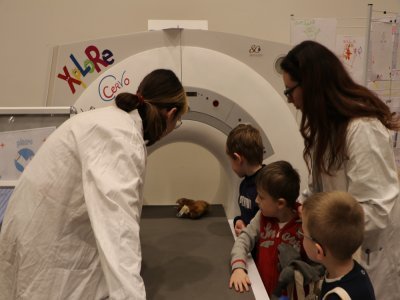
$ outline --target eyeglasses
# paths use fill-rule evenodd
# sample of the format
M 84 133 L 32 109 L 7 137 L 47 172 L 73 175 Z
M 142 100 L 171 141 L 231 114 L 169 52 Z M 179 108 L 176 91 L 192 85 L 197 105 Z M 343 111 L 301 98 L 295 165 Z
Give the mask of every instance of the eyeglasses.
M 297 233 L 304 238 L 306 238 L 314 242 L 319 244 L 315 239 L 310 236 L 304 234 L 303 230 L 301 229 L 303 228 L 298 228 Z
M 300 83 L 298 83 L 294 86 L 289 88 L 287 88 L 283 91 L 284 95 L 288 98 L 292 96 L 293 91 L 299 86 L 300 86 Z
M 178 119 L 175 126 L 175 129 L 179 128 L 182 124 L 182 120 L 180 119 Z
M 301 227 L 297 229 L 297 231 L 298 235 L 303 236 L 301 237 L 306 238 L 319 245 L 322 249 L 324 253 L 324 257 L 325 256 L 325 252 L 326 253 L 323 246 L 314 238 L 310 236 L 304 234 L 303 230 Z

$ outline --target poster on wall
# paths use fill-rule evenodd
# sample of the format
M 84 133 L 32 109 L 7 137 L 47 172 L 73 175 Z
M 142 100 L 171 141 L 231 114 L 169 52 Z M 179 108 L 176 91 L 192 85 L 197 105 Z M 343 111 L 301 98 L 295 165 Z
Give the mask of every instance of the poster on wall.
M 4 132 L 0 132 L 0 180 L 17 180 L 26 167 L 32 159 L 39 148 L 50 134 L 57 128 L 55 127 L 47 127 L 45 128 L 41 128 L 26 130 Z
M 393 38 L 393 55 L 392 64 L 391 79 L 395 81 L 400 81 L 400 15 L 399 15 L 396 20 L 396 21 L 395 25 L 394 23 L 392 29 Z
M 324 45 L 331 50 L 335 51 L 336 34 L 337 20 L 334 18 L 315 18 L 311 19 L 293 19 L 291 22 L 291 44 L 296 45 L 305 40 L 313 40 L 320 43 Z
M 398 23 L 400 16 L 397 16 L 395 21 L 391 18 L 376 19 L 371 24 L 369 47 L 367 87 L 375 92 L 379 98 L 387 104 L 392 112 L 400 114 L 400 63 L 399 30 L 400 26 Z M 392 137 L 395 157 L 397 165 L 400 170 L 400 134 L 394 131 Z
M 400 169 L 400 135 L 398 131 L 393 131 L 393 137 L 392 135 L 393 142 L 394 152 L 397 165 Z M 393 96 L 389 101 L 386 101 L 392 112 L 394 112 L 398 114 L 400 114 L 400 95 L 397 94 L 394 98 Z
M 338 35 L 336 41 L 336 53 L 341 61 L 344 65 L 349 73 L 356 82 L 360 84 L 364 84 L 364 76 L 365 48 L 365 37 L 360 37 L 345 35 Z
M 368 79 L 371 81 L 380 80 L 390 80 L 393 60 L 394 43 L 394 39 L 392 37 L 393 31 L 393 27 L 391 23 L 375 22 L 371 24 L 370 45 L 370 51 Z
M 368 84 L 374 86 L 374 91 L 378 96 L 381 100 L 387 104 L 391 111 L 397 114 L 400 114 L 400 89 L 390 89 L 390 81 L 377 81 Z M 392 131 L 392 138 L 395 157 L 397 165 L 400 169 L 400 134 L 396 131 Z M 379 87 L 379 89 L 376 88 Z

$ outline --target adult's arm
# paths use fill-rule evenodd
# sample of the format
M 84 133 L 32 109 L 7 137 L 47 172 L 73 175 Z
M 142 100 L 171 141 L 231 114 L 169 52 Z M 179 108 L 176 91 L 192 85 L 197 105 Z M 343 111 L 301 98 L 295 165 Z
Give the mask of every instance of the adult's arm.
M 348 185 L 348 192 L 352 194 L 359 202 L 363 207 L 365 214 L 365 225 L 366 231 L 385 228 L 390 221 L 390 215 L 398 199 L 399 193 L 399 184 L 397 174 L 397 169 L 394 157 L 390 133 L 377 119 L 363 118 L 353 121 L 349 126 L 347 135 L 348 159 L 345 164 L 345 169 Z
M 145 300 L 146 296 L 143 281 L 140 275 L 141 263 L 141 248 L 139 236 L 139 226 L 142 203 L 142 189 L 145 165 L 145 147 L 143 141 L 138 133 L 121 132 L 111 132 L 106 129 L 96 128 L 87 140 L 81 142 L 81 150 L 84 158 L 82 162 L 82 174 L 85 200 L 89 216 L 96 240 L 102 267 L 109 292 L 110 299 L 130 299 Z

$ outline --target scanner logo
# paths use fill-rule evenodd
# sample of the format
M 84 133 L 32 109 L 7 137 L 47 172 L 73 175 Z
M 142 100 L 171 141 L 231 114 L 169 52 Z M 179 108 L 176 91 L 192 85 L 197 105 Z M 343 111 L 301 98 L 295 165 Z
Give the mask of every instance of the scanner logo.
M 123 71 L 122 75 L 117 77 L 112 74 L 106 76 L 102 78 L 99 84 L 98 88 L 98 92 L 101 99 L 106 102 L 110 101 L 115 99 L 116 97 L 117 92 L 118 92 L 126 86 L 127 86 L 131 83 L 131 79 L 129 77 L 126 73 L 126 71 Z
M 248 51 L 251 56 L 258 56 L 262 55 L 262 53 L 261 46 L 259 45 L 254 44 L 250 46 L 249 51 Z

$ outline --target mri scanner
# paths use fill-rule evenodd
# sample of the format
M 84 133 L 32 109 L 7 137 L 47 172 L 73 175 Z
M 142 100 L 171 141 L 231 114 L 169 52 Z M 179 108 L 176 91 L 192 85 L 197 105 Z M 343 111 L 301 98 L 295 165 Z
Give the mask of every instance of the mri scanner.
M 299 171 L 304 185 L 308 174 L 302 156 L 303 144 L 296 119 L 297 113 L 287 102 L 282 93 L 284 88 L 279 68 L 279 61 L 289 50 L 290 46 L 242 36 L 202 30 L 168 29 L 82 42 L 58 46 L 54 48 L 47 101 L 47 106 L 72 106 L 76 113 L 110 105 L 118 92 L 135 92 L 142 78 L 156 68 L 171 68 L 182 81 L 187 94 L 190 110 L 183 118 L 182 126 L 148 149 L 149 155 L 144 197 L 147 205 L 171 205 L 180 197 L 205 200 L 212 204 L 222 205 L 227 218 L 231 219 L 239 213 L 237 201 L 240 180 L 233 172 L 225 152 L 226 135 L 239 123 L 250 123 L 260 130 L 265 148 L 264 163 L 280 160 L 287 160 Z M 268 299 L 253 262 L 249 262 L 249 272 L 255 299 Z M 236 294 L 228 297 L 236 300 Z
M 119 91 L 135 92 L 142 78 L 155 68 L 171 68 L 182 81 L 188 96 L 190 111 L 183 118 L 183 125 L 161 141 L 150 148 L 145 190 L 145 204 L 170 204 L 183 197 L 223 204 L 228 218 L 233 218 L 238 212 L 237 193 L 240 180 L 232 171 L 225 153 L 225 143 L 228 132 L 239 123 L 251 123 L 261 131 L 264 145 L 264 163 L 280 160 L 287 160 L 298 169 L 304 184 L 308 175 L 302 156 L 303 143 L 296 120 L 296 113 L 283 96 L 284 87 L 279 69 L 279 60 L 290 50 L 287 45 L 231 34 L 202 30 L 168 29 L 58 46 L 54 51 L 48 98 L 48 106 L 74 106 L 78 112 L 109 105 Z M 82 85 L 72 84 L 76 92 L 71 94 L 71 88 L 65 79 L 66 69 L 75 78 L 80 80 Z M 105 66 L 100 63 L 85 74 L 85 68 L 89 71 L 90 63 L 89 59 L 97 56 L 112 64 Z

